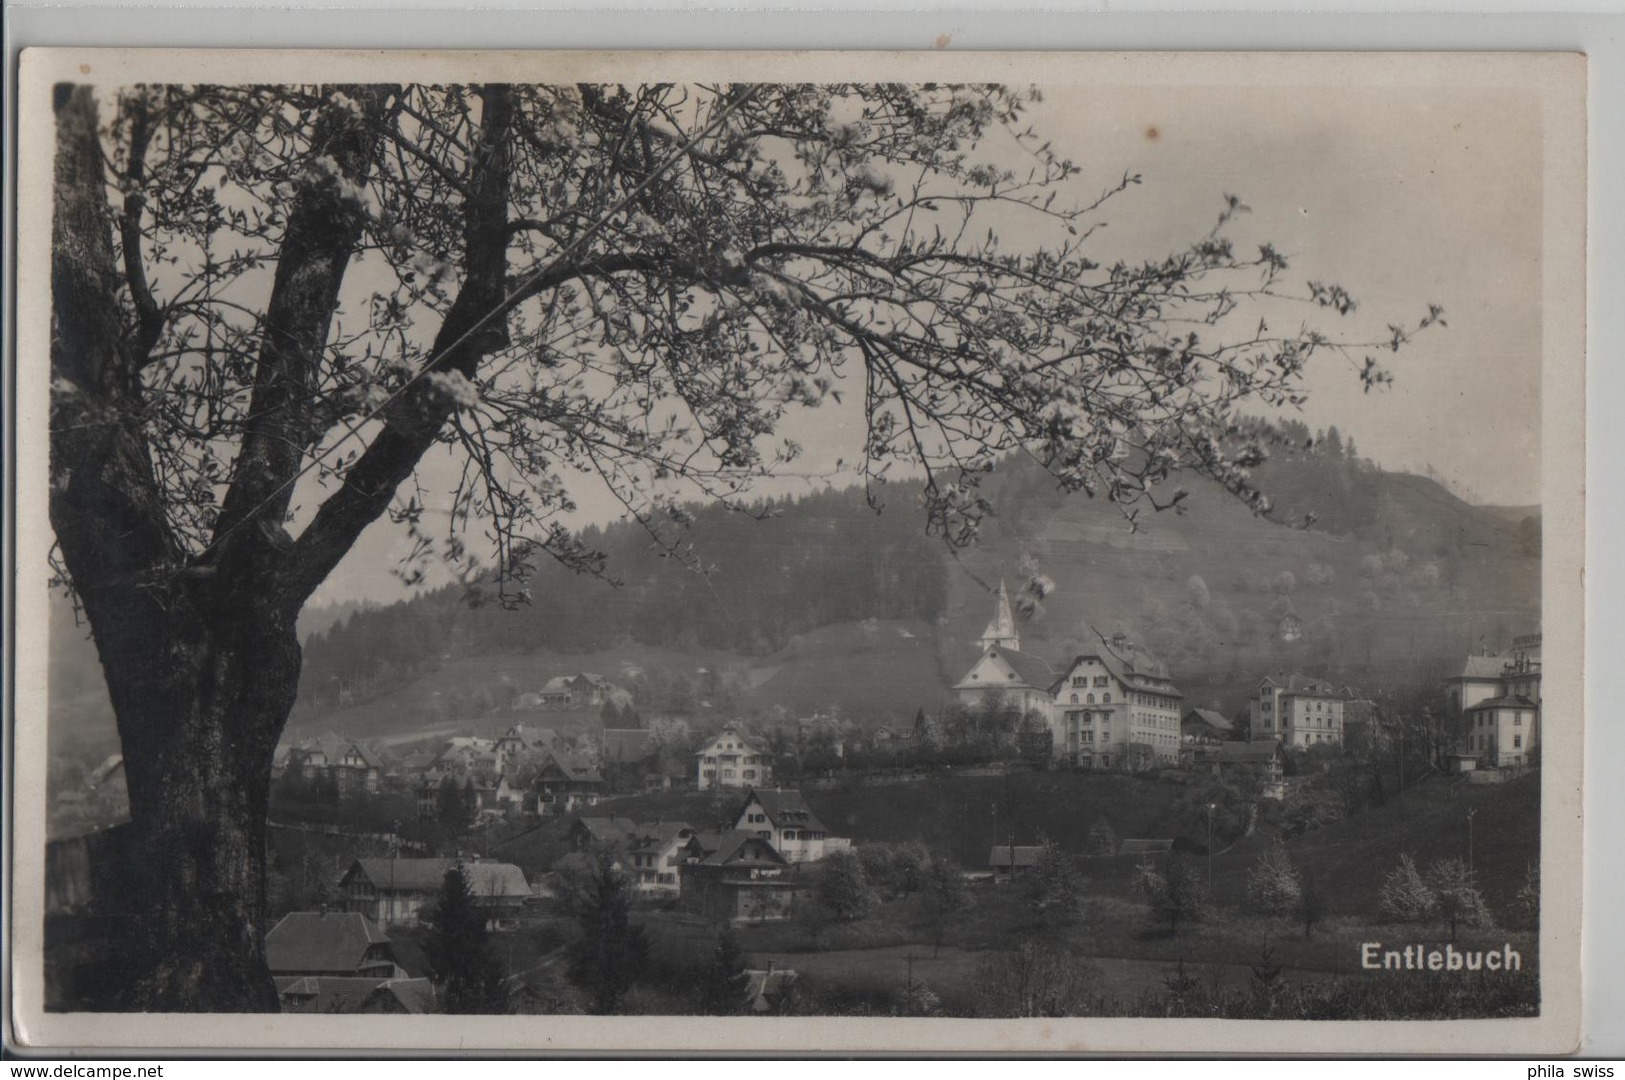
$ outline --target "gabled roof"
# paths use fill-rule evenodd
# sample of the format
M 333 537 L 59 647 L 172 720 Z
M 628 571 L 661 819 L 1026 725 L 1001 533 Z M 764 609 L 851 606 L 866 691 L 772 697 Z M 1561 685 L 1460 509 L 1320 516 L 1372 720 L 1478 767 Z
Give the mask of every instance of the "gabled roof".
M 1226 742 L 1219 745 L 1216 751 L 1215 760 L 1222 764 L 1248 764 L 1267 763 L 1275 759 L 1281 752 L 1280 744 L 1275 739 L 1261 739 L 1245 742 Z
M 718 848 L 702 860 L 702 865 L 714 866 L 758 867 L 762 868 L 787 866 L 788 862 L 767 840 L 745 830 L 732 830 L 721 837 Z
M 1341 688 L 1324 679 L 1317 679 L 1297 672 L 1285 675 L 1265 676 L 1260 685 L 1268 684 L 1281 689 L 1284 693 L 1333 698 L 1348 697 L 1346 688 Z
M 999 845 L 991 848 L 987 864 L 991 867 L 1032 867 L 1037 865 L 1042 848 L 1037 845 Z
M 267 963 L 273 973 L 354 972 L 361 967 L 369 946 L 390 943 L 387 937 L 367 916 L 353 912 L 291 912 L 279 921 L 266 936 L 264 944 Z
M 736 822 L 753 798 L 760 804 L 770 823 L 777 828 L 809 829 L 828 832 L 826 828 L 807 804 L 799 790 L 772 790 L 752 789 L 748 793 L 739 813 L 735 817 Z
M 616 844 L 625 843 L 638 824 L 631 818 L 610 816 L 605 817 L 593 816 L 580 816 L 571 830 L 578 828 L 585 830 L 592 840 L 599 843 Z
M 465 862 L 462 868 L 468 880 L 471 894 L 476 898 L 503 898 L 526 897 L 530 895 L 530 888 L 522 870 L 518 866 L 508 863 L 484 862 Z
M 561 693 L 571 691 L 573 687 L 573 682 L 570 676 L 555 676 L 547 681 L 544 685 L 541 692 L 546 693 Z
M 1233 730 L 1233 723 L 1215 710 L 1196 708 L 1186 713 L 1184 720 L 1188 722 L 1194 718 L 1218 730 L 1225 731 Z
M 1117 656 L 1108 651 L 1102 651 L 1080 654 L 1066 665 L 1066 669 L 1057 675 L 1055 682 L 1058 688 L 1060 682 L 1083 661 L 1093 659 L 1100 663 L 1112 677 L 1128 689 L 1170 697 L 1180 698 L 1184 696 L 1162 671 L 1162 665 L 1147 654 L 1139 660 L 1141 666 Z
M 548 751 L 539 769 L 539 773 L 545 774 L 551 764 L 568 780 L 586 783 L 603 783 L 603 777 L 587 758 L 580 754 L 569 750 L 552 749 Z
M 695 756 L 701 756 L 720 739 L 733 738 L 752 751 L 763 754 L 767 753 L 767 745 L 765 740 L 749 733 L 744 726 L 731 720 L 721 728 L 716 735 L 709 738 Z
M 693 828 L 683 821 L 672 821 L 638 825 L 630 834 L 633 851 L 656 852 L 662 851 L 672 844 L 693 834 Z
M 445 874 L 456 862 L 447 858 L 361 858 L 355 860 L 345 878 L 360 872 L 375 888 L 399 891 L 426 891 L 440 889 Z

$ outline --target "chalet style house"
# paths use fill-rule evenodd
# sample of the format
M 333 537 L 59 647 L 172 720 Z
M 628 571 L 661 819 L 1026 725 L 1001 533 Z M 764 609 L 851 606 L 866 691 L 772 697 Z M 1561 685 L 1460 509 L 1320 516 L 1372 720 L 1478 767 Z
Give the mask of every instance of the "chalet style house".
M 1353 696 L 1349 689 L 1297 673 L 1286 675 L 1268 676 L 1261 681 L 1253 719 L 1252 738 L 1273 738 L 1288 748 L 1301 748 L 1324 744 L 1341 744 L 1344 738 L 1345 705 Z
M 279 776 L 294 772 L 303 782 L 312 783 L 321 779 L 331 780 L 342 796 L 377 793 L 380 785 L 380 771 L 377 765 L 356 742 L 328 732 L 320 737 L 306 739 L 284 748 L 278 753 L 275 768 Z
M 697 786 L 702 790 L 728 788 L 747 789 L 770 783 L 772 773 L 771 757 L 762 741 L 748 734 L 741 725 L 729 721 L 722 730 L 695 754 Z
M 509 863 L 456 861 L 442 858 L 365 858 L 355 860 L 338 885 L 347 911 L 361 914 L 383 926 L 418 924 L 423 910 L 435 903 L 447 871 L 458 865 L 467 880 L 476 906 L 486 911 L 488 925 L 494 930 L 514 927 L 531 890 L 521 869 Z
M 680 903 L 684 909 L 712 919 L 740 922 L 778 921 L 792 917 L 797 884 L 789 875 L 790 863 L 765 837 L 736 829 L 714 840 L 715 849 L 705 853 L 702 836 L 693 837 L 690 850 L 698 857 L 683 868 Z
M 799 791 L 753 789 L 748 794 L 736 817 L 735 829 L 766 839 L 789 863 L 812 862 L 820 860 L 826 855 L 827 829 L 808 806 Z
M 563 815 L 596 805 L 605 793 L 606 786 L 603 777 L 587 758 L 573 751 L 554 749 L 544 755 L 530 788 L 536 794 L 536 809 L 539 816 Z
M 1541 634 L 1516 637 L 1510 650 L 1501 656 L 1468 656 L 1461 673 L 1446 680 L 1447 714 L 1455 725 L 1459 754 L 1479 764 L 1497 768 L 1519 767 L 1537 760 L 1540 732 L 1541 692 Z
M 1181 763 L 1187 765 L 1210 759 L 1220 744 L 1233 740 L 1237 734 L 1235 724 L 1216 710 L 1196 708 L 1187 711 L 1181 721 Z

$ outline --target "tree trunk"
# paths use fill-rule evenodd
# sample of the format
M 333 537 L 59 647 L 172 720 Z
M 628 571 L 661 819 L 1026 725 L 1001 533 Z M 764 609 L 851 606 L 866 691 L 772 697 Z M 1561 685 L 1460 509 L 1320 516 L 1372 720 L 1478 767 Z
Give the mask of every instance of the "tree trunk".
M 133 819 L 143 851 L 138 878 L 128 883 L 127 900 L 139 915 L 140 939 L 136 944 L 144 975 L 129 991 L 125 1006 L 151 1011 L 275 1011 L 279 1004 L 261 948 L 266 925 L 266 826 L 272 757 L 297 689 L 300 652 L 292 620 L 245 607 L 217 610 L 211 619 L 168 634 L 163 648 L 170 668 L 158 679 L 142 674 L 130 678 L 128 665 L 105 664 L 117 712 Z M 97 638 L 112 645 L 126 635 L 152 636 L 149 628 L 125 623 L 109 629 L 104 621 Z

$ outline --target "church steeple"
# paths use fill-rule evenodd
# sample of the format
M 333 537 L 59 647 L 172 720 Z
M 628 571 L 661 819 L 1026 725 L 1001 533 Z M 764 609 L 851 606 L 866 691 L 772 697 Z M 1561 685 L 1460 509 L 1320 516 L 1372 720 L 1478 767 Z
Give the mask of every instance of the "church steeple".
M 981 636 L 980 644 L 984 652 L 996 646 L 1019 652 L 1019 637 L 1015 624 L 1005 584 L 1002 578 L 998 590 L 995 614 Z

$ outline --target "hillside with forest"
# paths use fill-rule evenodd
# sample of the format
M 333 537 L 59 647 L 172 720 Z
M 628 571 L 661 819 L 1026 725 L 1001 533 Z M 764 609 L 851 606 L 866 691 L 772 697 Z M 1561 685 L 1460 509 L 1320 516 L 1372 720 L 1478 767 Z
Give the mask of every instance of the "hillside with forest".
M 707 715 L 829 711 L 870 722 L 911 718 L 916 708 L 941 704 L 971 659 L 1001 579 L 1016 597 L 1024 650 L 1057 663 L 1119 631 L 1166 664 L 1192 703 L 1238 710 L 1264 672 L 1303 667 L 1377 693 L 1431 685 L 1465 654 L 1539 627 L 1539 508 L 1473 507 L 1430 478 L 1381 471 L 1335 435 L 1288 424 L 1275 431 L 1271 459 L 1254 473 L 1276 508 L 1263 518 L 1214 485 L 1192 478 L 1179 510 L 1127 518 L 1106 499 L 1062 495 L 1037 464 L 1012 458 L 986 479 L 983 491 L 996 508 L 975 548 L 955 553 L 925 533 L 910 486 L 885 488 L 881 513 L 854 487 L 756 504 L 747 513 L 694 505 L 683 540 L 697 573 L 630 522 L 588 529 L 582 542 L 605 555 L 608 581 L 541 565 L 530 585 L 533 602 L 511 611 L 460 585 L 429 590 L 406 602 L 318 613 L 308 636 L 295 729 L 445 728 L 493 716 L 552 676 L 594 669 L 631 690 L 641 711 Z M 105 712 L 91 646 L 69 620 L 53 619 L 53 712 L 81 722 Z M 1022 587 L 1033 580 L 1053 587 L 1040 599 Z

